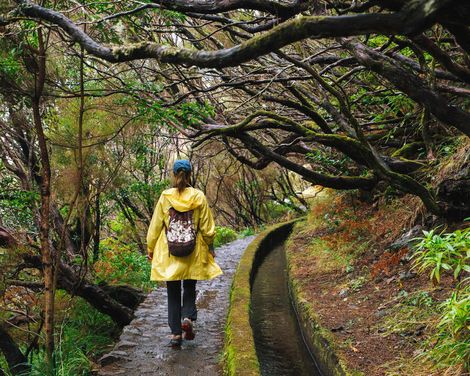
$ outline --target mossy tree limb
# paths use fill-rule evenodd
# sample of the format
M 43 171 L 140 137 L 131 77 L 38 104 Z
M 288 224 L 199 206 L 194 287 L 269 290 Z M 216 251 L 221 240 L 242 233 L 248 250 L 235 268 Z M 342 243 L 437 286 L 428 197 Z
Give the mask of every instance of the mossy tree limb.
M 90 54 L 111 62 L 122 62 L 140 59 L 156 59 L 161 62 L 183 65 L 194 65 L 208 68 L 236 66 L 242 63 L 272 52 L 292 43 L 308 38 L 318 39 L 323 38 L 346 37 L 373 33 L 403 35 L 415 34 L 424 31 L 437 22 L 441 10 L 450 10 L 458 3 L 454 0 L 415 0 L 407 4 L 398 12 L 385 14 L 375 13 L 346 16 L 319 17 L 315 16 L 303 16 L 287 21 L 260 35 L 255 36 L 233 47 L 212 51 L 177 48 L 150 42 L 143 42 L 121 46 L 108 46 L 97 41 L 83 31 L 81 27 L 59 12 L 35 4 L 28 0 L 18 0 L 17 12 L 23 16 L 42 20 L 57 26 L 64 30 L 74 42 L 78 43 Z
M 272 161 L 300 175 L 306 180 L 316 184 L 338 189 L 361 189 L 370 190 L 377 184 L 378 178 L 389 181 L 391 185 L 402 191 L 418 196 L 432 213 L 442 215 L 442 211 L 433 194 L 426 187 L 410 176 L 392 170 L 393 164 L 387 164 L 387 168 L 376 162 L 376 158 L 368 146 L 364 144 L 359 140 L 346 136 L 334 134 L 324 134 L 318 133 L 288 118 L 266 111 L 257 111 L 236 125 L 226 127 L 220 126 L 209 131 L 212 137 L 222 135 L 232 154 L 243 163 L 248 164 L 254 168 L 263 169 Z M 284 156 L 285 152 L 296 150 L 278 147 L 272 150 L 247 132 L 262 129 L 268 127 L 284 129 L 291 127 L 297 133 L 302 136 L 302 142 L 316 142 L 326 146 L 333 147 L 347 155 L 355 161 L 373 171 L 373 175 L 367 177 L 351 176 L 333 176 L 316 172 L 297 163 Z M 251 151 L 255 157 L 260 157 L 257 162 L 253 162 L 237 153 L 229 146 L 228 137 L 239 139 L 247 149 Z M 261 123 L 251 123 L 259 116 L 269 117 L 272 121 Z M 422 165 L 417 163 L 414 167 L 418 168 Z M 385 163 L 385 159 L 380 157 Z
M 470 113 L 450 104 L 444 97 L 440 95 L 430 87 L 420 78 L 401 67 L 392 59 L 379 52 L 374 50 L 359 42 L 351 39 L 347 40 L 343 38 L 342 43 L 359 62 L 386 79 L 416 102 L 422 105 L 439 120 L 445 124 L 453 126 L 468 136 L 470 136 Z

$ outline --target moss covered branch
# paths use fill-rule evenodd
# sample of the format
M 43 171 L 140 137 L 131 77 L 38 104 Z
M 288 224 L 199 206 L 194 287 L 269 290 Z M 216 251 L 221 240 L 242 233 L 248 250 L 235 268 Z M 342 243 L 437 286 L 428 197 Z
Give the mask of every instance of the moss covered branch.
M 396 87 L 416 102 L 422 105 L 432 114 L 438 119 L 445 124 L 453 126 L 468 136 L 470 136 L 470 113 L 450 104 L 446 99 L 435 91 L 420 78 L 397 64 L 394 60 L 379 52 L 372 49 L 357 41 L 344 39 L 342 43 L 359 62 L 389 81 Z
M 150 42 L 143 42 L 121 46 L 110 46 L 100 43 L 84 32 L 81 27 L 59 12 L 33 3 L 28 0 L 18 0 L 18 13 L 24 16 L 42 20 L 57 26 L 64 30 L 74 42 L 78 43 L 90 54 L 111 62 L 122 62 L 140 59 L 156 59 L 160 62 L 203 67 L 223 67 L 234 66 L 277 50 L 292 43 L 308 38 L 318 39 L 322 38 L 343 37 L 373 33 L 406 35 L 418 33 L 432 26 L 437 20 L 437 16 L 441 10 L 451 8 L 456 4 L 455 0 L 415 0 L 406 5 L 398 12 L 386 14 L 375 13 L 346 16 L 319 17 L 313 16 L 303 16 L 284 22 L 273 29 L 233 47 L 212 51 L 177 48 Z

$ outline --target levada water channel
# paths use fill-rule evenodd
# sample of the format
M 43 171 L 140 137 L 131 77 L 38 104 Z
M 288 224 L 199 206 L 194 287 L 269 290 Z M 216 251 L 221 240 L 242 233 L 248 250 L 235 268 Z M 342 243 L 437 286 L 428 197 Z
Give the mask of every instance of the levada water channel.
M 286 260 L 284 245 L 282 241 L 275 245 L 256 260 L 257 269 L 252 277 L 251 306 L 251 313 L 250 320 L 255 340 L 255 344 L 262 376 L 286 376 L 290 375 L 301 376 L 315 376 L 322 375 L 316 364 L 315 360 L 304 342 L 295 311 L 291 303 L 287 281 Z

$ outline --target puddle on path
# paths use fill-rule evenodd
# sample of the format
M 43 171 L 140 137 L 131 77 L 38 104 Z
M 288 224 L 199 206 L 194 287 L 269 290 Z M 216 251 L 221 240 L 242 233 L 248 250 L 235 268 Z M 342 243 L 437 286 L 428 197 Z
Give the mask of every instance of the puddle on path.
M 153 291 L 139 307 L 135 313 L 135 319 L 130 325 L 124 328 L 119 341 L 111 352 L 102 358 L 102 366 L 97 375 L 106 376 L 116 375 L 139 376 L 169 375 L 188 376 L 200 375 L 208 376 L 221 374 L 220 363 L 222 353 L 225 323 L 229 301 L 229 293 L 233 275 L 243 252 L 254 236 L 235 241 L 216 250 L 217 254 L 216 259 L 224 272 L 222 276 L 210 281 L 199 281 L 197 285 L 198 295 L 197 299 L 198 311 L 198 320 L 196 324 L 196 339 L 192 341 L 185 341 L 180 351 L 165 347 L 169 341 L 170 333 L 167 322 L 167 306 L 166 289 L 162 286 Z
M 317 376 L 321 375 L 315 363 L 303 341 L 295 312 L 290 302 L 287 280 L 285 252 L 282 245 L 273 249 L 264 259 L 259 267 L 252 287 L 251 310 L 250 320 L 255 338 L 255 344 L 262 375 L 269 376 Z

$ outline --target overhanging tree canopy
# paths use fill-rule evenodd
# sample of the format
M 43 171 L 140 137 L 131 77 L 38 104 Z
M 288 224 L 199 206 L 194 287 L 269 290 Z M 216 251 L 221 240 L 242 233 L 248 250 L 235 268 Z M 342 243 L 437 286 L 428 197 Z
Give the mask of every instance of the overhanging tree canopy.
M 454 127 L 466 135 L 470 136 L 470 116 L 461 99 L 469 95 L 470 72 L 467 55 L 470 50 L 470 4 L 454 0 L 372 0 L 359 3 L 347 1 L 186 1 L 180 0 L 154 1 L 141 5 L 116 5 L 103 10 L 84 3 L 70 10 L 67 3 L 58 3 L 55 9 L 26 0 L 13 2 L 9 13 L 3 17 L 3 25 L 15 24 L 18 16 L 31 18 L 50 28 L 62 39 L 79 45 L 90 55 L 111 63 L 125 63 L 149 80 L 154 73 L 165 86 L 140 92 L 149 107 L 155 101 L 165 108 L 194 100 L 201 104 L 208 103 L 216 108 L 216 115 L 188 125 L 186 130 L 176 123 L 170 124 L 200 144 L 217 138 L 238 161 L 259 169 L 273 162 L 298 173 L 312 183 L 343 189 L 371 189 L 382 179 L 403 191 L 418 195 L 430 210 L 443 215 L 449 208 L 437 199 L 434 191 L 425 187 L 421 171 L 429 162 L 417 153 L 406 159 L 398 150 L 406 144 L 424 145 L 429 158 L 433 156 L 433 142 L 444 137 L 433 119 L 446 126 Z M 325 155 L 336 156 L 341 162 L 326 167 Z M 367 110 L 380 111 L 389 111 L 383 118 L 368 116 Z M 140 67 L 135 64 L 136 59 L 146 61 Z M 363 98 L 374 98 L 367 106 Z M 392 155 L 389 147 L 393 147 L 398 151 Z M 112 28 L 103 29 L 105 23 Z

